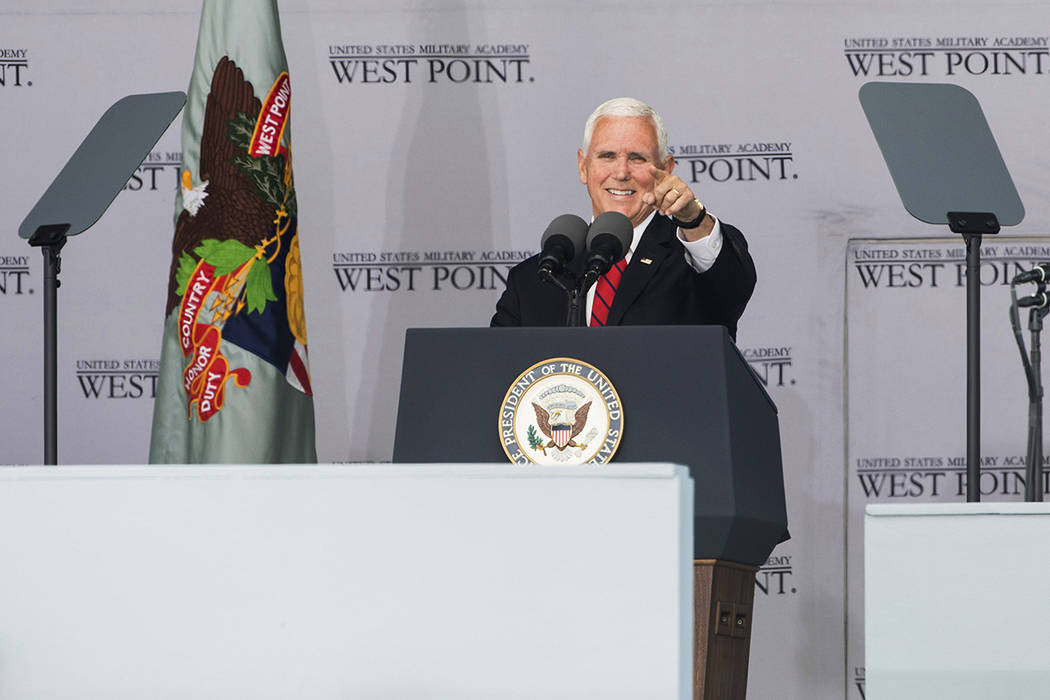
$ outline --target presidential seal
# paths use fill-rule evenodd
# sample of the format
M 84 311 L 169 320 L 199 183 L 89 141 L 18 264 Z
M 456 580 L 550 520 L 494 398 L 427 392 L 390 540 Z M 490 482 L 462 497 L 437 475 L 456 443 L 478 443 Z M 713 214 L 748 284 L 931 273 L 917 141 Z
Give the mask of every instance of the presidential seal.
M 594 366 L 574 358 L 551 358 L 529 367 L 511 385 L 502 403 L 499 418 L 499 433 L 502 446 L 510 461 L 518 464 L 569 465 L 610 462 L 619 445 L 623 429 L 623 411 L 618 394 L 609 379 Z

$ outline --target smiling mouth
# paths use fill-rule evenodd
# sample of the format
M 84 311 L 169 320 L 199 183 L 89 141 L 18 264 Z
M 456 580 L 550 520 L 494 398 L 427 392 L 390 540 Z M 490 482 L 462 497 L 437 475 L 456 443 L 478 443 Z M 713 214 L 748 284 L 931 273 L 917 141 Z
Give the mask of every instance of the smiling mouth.
M 633 195 L 637 191 L 629 189 L 618 189 L 606 188 L 606 191 L 613 195 L 618 196 L 629 196 Z

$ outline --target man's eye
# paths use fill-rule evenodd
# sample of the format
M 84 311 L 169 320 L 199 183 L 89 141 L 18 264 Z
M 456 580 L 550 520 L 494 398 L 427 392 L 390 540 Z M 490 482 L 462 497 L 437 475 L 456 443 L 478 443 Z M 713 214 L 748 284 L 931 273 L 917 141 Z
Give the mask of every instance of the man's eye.
M 646 158 L 639 154 L 630 154 L 629 159 L 633 162 L 646 162 Z

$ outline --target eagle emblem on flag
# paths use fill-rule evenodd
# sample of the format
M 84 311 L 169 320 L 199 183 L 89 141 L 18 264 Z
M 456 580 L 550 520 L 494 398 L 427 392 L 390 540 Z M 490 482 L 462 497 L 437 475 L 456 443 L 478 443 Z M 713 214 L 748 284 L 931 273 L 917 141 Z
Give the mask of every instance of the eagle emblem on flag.
M 264 102 L 255 97 L 252 85 L 227 56 L 216 65 L 205 110 L 199 173 L 184 172 L 182 176 L 182 209 L 176 222 L 167 311 L 179 310 L 180 345 L 187 362 L 183 384 L 190 403 L 190 413 L 205 422 L 222 407 L 228 378 L 237 386 L 246 387 L 251 380 L 249 371 L 228 366 L 220 344 L 230 341 L 278 368 L 294 388 L 311 395 L 307 357 L 295 190 L 285 129 L 290 103 L 290 86 L 287 71 L 278 76 Z

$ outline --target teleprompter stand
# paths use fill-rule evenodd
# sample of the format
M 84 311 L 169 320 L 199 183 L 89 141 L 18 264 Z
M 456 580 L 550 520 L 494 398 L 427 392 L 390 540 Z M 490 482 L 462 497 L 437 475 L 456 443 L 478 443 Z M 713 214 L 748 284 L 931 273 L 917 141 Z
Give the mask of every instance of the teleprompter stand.
M 60 285 L 61 251 L 69 236 L 81 233 L 96 223 L 181 110 L 187 96 L 181 91 L 127 96 L 113 104 L 103 115 L 20 225 L 19 235 L 41 249 L 44 259 L 44 464 L 57 465 L 57 290 Z
M 615 385 L 623 410 L 623 436 L 614 462 L 670 462 L 688 466 L 694 485 L 693 557 L 694 561 L 694 699 L 741 699 L 745 698 L 756 572 L 776 545 L 788 537 L 777 409 L 722 326 L 617 326 L 574 328 L 514 328 L 408 329 L 393 454 L 394 463 L 472 462 L 507 463 L 498 428 L 501 403 L 521 372 L 544 359 L 571 357 L 594 365 Z M 639 360 L 652 355 L 654 347 L 660 349 L 660 368 Z
M 980 501 L 980 248 L 982 236 L 997 234 L 1002 226 L 1015 226 L 1024 218 L 1024 208 L 976 97 L 962 87 L 947 84 L 885 83 L 871 82 L 861 87 L 859 99 L 907 212 L 921 221 L 932 224 L 948 224 L 951 231 L 962 235 L 966 246 L 967 390 L 966 424 L 967 502 Z

